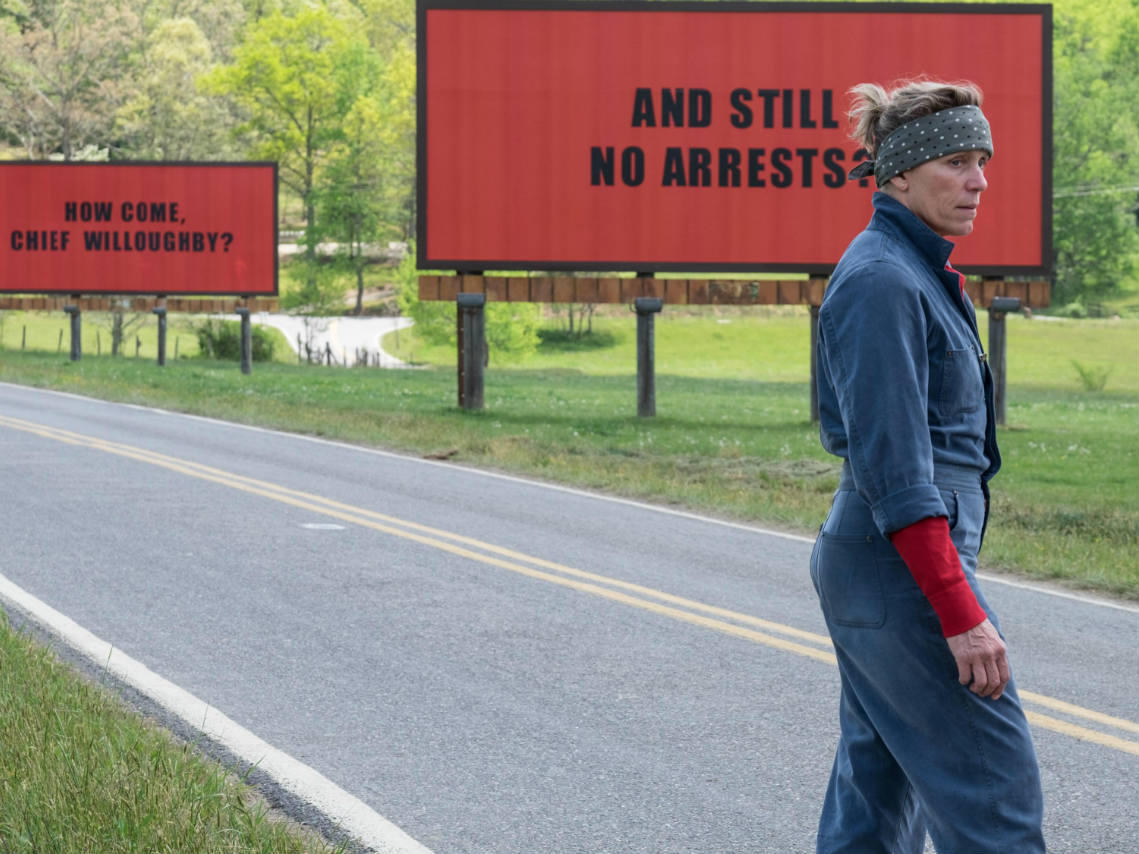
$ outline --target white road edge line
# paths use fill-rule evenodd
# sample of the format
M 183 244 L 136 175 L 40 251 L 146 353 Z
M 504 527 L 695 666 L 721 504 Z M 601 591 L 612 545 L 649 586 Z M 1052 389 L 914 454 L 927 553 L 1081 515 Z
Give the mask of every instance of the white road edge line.
M 348 834 L 379 854 L 432 854 L 429 850 L 361 801 L 313 769 L 267 743 L 204 702 L 150 670 L 145 666 L 96 636 L 0 574 L 0 597 L 27 614 L 73 649 L 224 747 L 236 756 L 268 774 L 283 788 L 316 807 Z
M 721 526 L 809 544 L 814 544 L 815 538 L 712 517 L 533 479 L 474 468 L 444 461 L 429 460 L 418 456 L 387 451 L 319 437 L 227 421 L 210 417 L 178 412 L 137 404 L 127 404 L 51 389 L 44 389 L 0 381 L 1 386 L 9 386 L 23 390 L 49 393 L 91 402 L 123 406 L 154 413 L 197 420 L 213 424 L 291 438 L 369 454 L 455 470 L 491 478 L 528 485 Z M 978 572 L 977 577 L 986 582 L 1013 587 L 1095 606 L 1104 607 L 1139 614 L 1139 606 L 1133 606 L 1088 594 L 1070 592 L 1031 582 L 1010 579 L 984 572 Z

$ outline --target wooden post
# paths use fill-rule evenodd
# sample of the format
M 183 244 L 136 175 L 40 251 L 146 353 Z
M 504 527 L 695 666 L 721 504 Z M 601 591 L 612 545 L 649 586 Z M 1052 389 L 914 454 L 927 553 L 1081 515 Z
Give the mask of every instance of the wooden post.
M 1019 311 L 1021 306 L 1020 298 L 1002 297 L 994 297 L 989 306 L 989 361 L 994 383 L 994 406 L 997 425 L 1005 426 L 1007 409 L 1006 398 L 1006 355 L 1007 347 L 1006 324 L 1006 313 L 1010 311 Z
M 656 415 L 655 398 L 655 314 L 662 310 L 663 299 L 641 297 L 634 300 L 634 305 L 637 315 L 637 399 L 638 417 L 651 417 Z
M 81 313 L 78 305 L 65 305 L 64 310 L 70 317 L 70 358 L 73 362 L 81 360 Z
M 252 349 L 250 315 L 250 311 L 248 307 L 239 307 L 234 309 L 241 319 L 241 352 L 240 356 L 241 372 L 244 374 L 250 374 L 252 367 Z
M 157 307 L 151 310 L 157 317 L 158 328 L 157 329 L 157 365 L 161 367 L 165 367 L 166 361 L 167 316 L 167 311 L 165 307 Z
M 460 408 L 467 410 L 481 410 L 484 406 L 484 368 L 486 363 L 485 310 L 486 295 L 482 293 L 458 293 L 457 299 L 458 367 L 458 400 Z

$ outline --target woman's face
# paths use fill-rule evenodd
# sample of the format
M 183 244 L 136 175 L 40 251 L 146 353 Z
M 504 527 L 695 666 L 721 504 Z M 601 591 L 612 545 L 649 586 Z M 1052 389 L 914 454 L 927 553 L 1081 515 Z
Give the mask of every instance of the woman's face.
M 988 160 L 988 153 L 976 150 L 950 154 L 924 163 L 890 179 L 887 185 L 889 194 L 903 203 L 940 236 L 964 236 L 970 234 L 978 211 L 981 193 L 988 187 L 984 173 Z

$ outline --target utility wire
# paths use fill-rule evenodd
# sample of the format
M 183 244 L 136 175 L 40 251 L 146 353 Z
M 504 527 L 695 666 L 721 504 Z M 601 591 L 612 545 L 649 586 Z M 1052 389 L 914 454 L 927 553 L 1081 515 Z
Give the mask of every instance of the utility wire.
M 1090 186 L 1068 188 L 1059 190 L 1054 190 L 1052 198 L 1082 197 L 1085 196 L 1122 194 L 1135 192 L 1139 192 L 1139 186 L 1125 186 L 1101 187 L 1088 187 Z

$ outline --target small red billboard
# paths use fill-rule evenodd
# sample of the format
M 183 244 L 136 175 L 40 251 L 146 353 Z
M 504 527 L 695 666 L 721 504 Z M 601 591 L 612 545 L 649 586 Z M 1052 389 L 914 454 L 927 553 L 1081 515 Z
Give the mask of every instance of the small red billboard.
M 419 0 L 419 267 L 457 270 L 829 271 L 870 215 L 871 180 L 847 182 L 846 173 L 866 155 L 848 136 L 849 88 L 863 82 L 891 83 L 913 77 L 973 81 L 982 88 L 996 148 L 975 234 L 959 241 L 954 262 L 968 272 L 1001 275 L 1046 273 L 1051 255 L 1051 5 L 901 3 L 580 2 L 517 0 Z
M 23 293 L 274 296 L 277 292 L 277 168 L 275 163 L 158 163 L 146 162 L 78 163 L 13 161 L 0 163 L 0 292 Z

